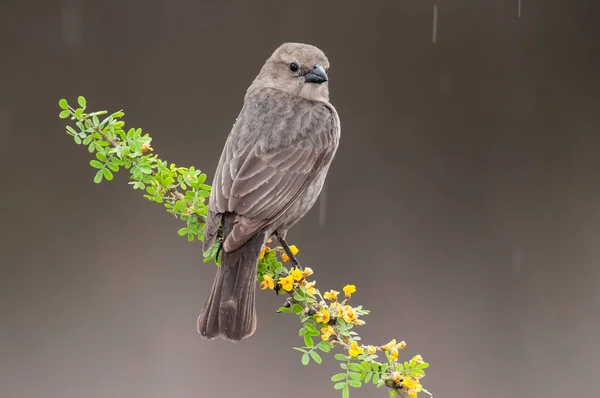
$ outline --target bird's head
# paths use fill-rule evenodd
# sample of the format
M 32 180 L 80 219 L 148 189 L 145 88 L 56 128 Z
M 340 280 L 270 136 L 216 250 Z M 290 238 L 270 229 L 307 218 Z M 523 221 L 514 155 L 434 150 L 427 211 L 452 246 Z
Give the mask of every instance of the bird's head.
M 329 98 L 328 77 L 329 62 L 323 51 L 314 46 L 300 43 L 285 43 L 278 47 L 265 63 L 255 81 L 256 84 L 262 87 L 270 87 L 311 100 L 328 102 Z

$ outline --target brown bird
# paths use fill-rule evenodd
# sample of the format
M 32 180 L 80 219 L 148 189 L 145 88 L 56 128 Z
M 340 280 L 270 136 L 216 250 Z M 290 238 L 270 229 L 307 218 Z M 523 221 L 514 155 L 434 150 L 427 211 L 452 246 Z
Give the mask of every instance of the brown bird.
M 328 74 L 329 61 L 321 50 L 311 45 L 298 43 L 285 43 L 274 51 L 246 92 L 242 109 L 226 141 L 213 181 L 204 236 L 204 251 L 208 250 L 222 233 L 222 257 L 210 295 L 198 318 L 198 332 L 209 340 L 218 337 L 235 342 L 251 336 L 256 328 L 255 292 L 257 267 L 260 252 L 267 239 L 274 235 L 288 251 L 285 239 L 287 231 L 309 211 L 317 199 L 338 146 L 340 134 L 340 121 L 336 110 L 329 102 Z

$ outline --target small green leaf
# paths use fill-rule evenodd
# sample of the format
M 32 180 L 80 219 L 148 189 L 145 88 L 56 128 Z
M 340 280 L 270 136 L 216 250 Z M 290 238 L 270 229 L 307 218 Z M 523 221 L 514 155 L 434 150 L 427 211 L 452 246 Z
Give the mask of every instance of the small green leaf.
M 355 388 L 359 388 L 363 385 L 362 384 L 360 381 L 356 380 L 348 380 L 348 385 Z
M 85 108 L 86 106 L 86 100 L 83 96 L 79 96 L 78 99 L 78 104 L 81 106 L 79 107 Z
M 307 354 L 303 354 L 301 361 L 303 365 L 307 366 L 310 360 L 309 355 Z
M 301 306 L 297 303 L 293 305 L 292 310 L 295 314 L 300 314 L 303 310 L 302 306 Z
M 334 382 L 338 382 L 346 379 L 346 375 L 344 373 L 340 373 L 331 377 L 331 381 Z
M 318 364 L 320 364 L 322 363 L 322 359 L 320 355 L 315 351 L 310 351 L 310 355 L 314 361 Z
M 353 371 L 360 372 L 362 371 L 362 367 L 359 365 L 355 363 L 350 363 L 349 365 L 349 369 Z
M 111 171 L 109 169 L 105 168 L 104 167 L 103 171 L 105 179 L 110 181 L 111 180 L 113 179 L 113 175 Z
M 369 373 L 371 372 L 367 373 L 365 378 L 364 381 L 365 383 L 369 383 L 371 379 L 371 378 L 373 375 L 373 373 Z
M 293 296 L 294 300 L 299 301 L 303 301 L 306 299 L 300 295 L 297 294 Z
M 326 353 L 330 352 L 331 350 L 331 345 L 327 341 L 323 341 L 319 343 L 317 347 L 322 351 Z
M 187 234 L 188 232 L 188 228 L 182 228 L 178 230 L 178 234 L 179 236 L 183 236 Z
M 91 166 L 98 169 L 102 169 L 104 167 L 102 163 L 97 160 L 91 160 L 90 163 Z
M 292 348 L 303 353 L 308 353 L 305 349 L 296 347 L 294 347 Z
M 339 390 L 345 387 L 346 385 L 346 383 L 344 382 L 339 382 L 334 385 L 334 389 Z M 343 375 L 345 379 L 345 375 L 342 374 L 342 377 Z
M 110 169 L 115 172 L 117 172 L 119 170 L 119 166 L 117 164 L 110 162 L 111 163 L 107 163 L 107 164 L 109 168 Z
M 70 115 L 70 111 L 68 110 L 64 110 L 59 113 L 59 118 L 64 119 L 68 118 Z
M 58 104 L 61 109 L 66 109 L 68 108 L 68 104 L 66 99 L 60 99 Z
M 305 327 L 307 331 L 314 332 L 316 331 L 316 328 L 313 324 L 307 323 L 303 326 Z
M 308 347 L 313 347 L 314 345 L 314 343 L 312 337 L 307 334 L 304 334 L 303 339 L 304 337 L 305 346 Z
M 353 380 L 359 380 L 361 379 L 361 375 L 360 373 L 350 372 L 349 371 L 348 376 Z
M 107 159 L 104 153 L 100 152 L 97 152 L 96 154 L 96 158 L 102 162 L 106 162 Z
M 378 372 L 374 373 L 373 374 L 373 384 L 378 384 L 380 381 L 380 376 Z
M 348 384 L 347 384 L 343 387 L 342 392 L 342 398 L 349 398 L 350 393 L 349 392 Z
M 94 178 L 94 182 L 98 184 L 102 181 L 103 175 L 102 170 L 98 170 Z
M 346 355 L 342 354 L 337 354 L 333 357 L 337 360 L 340 361 L 347 361 L 348 357 Z
M 191 242 L 194 240 L 194 235 L 192 233 L 188 233 L 188 241 Z

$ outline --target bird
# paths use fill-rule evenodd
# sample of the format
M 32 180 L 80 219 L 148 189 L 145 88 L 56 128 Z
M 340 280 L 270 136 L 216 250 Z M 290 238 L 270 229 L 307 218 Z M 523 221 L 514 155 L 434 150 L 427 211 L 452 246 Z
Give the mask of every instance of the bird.
M 243 106 L 228 136 L 216 169 L 208 202 L 208 210 L 205 223 L 203 250 L 208 251 L 216 242 L 220 244 L 221 254 L 220 263 L 208 298 L 198 317 L 197 328 L 202 337 L 211 340 L 218 338 L 233 342 L 238 342 L 253 335 L 256 329 L 255 293 L 259 255 L 267 240 L 275 237 L 289 253 L 285 235 L 312 207 L 319 196 L 340 141 L 340 119 L 336 109 L 329 101 L 329 60 L 321 49 L 310 44 L 290 42 L 279 45 L 266 61 L 245 93 Z

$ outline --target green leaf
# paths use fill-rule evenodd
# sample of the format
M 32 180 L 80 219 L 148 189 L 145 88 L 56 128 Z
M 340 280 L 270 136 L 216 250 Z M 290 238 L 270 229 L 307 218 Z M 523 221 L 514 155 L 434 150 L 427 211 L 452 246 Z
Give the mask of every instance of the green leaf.
M 334 389 L 339 390 L 345 387 L 346 385 L 346 383 L 344 382 L 339 382 L 341 383 L 337 383 L 334 385 Z M 345 379 L 345 375 L 343 375 L 344 377 Z
M 347 359 L 348 359 L 346 355 L 342 354 L 339 354 L 339 353 L 335 355 L 334 358 L 339 361 L 347 361 Z
M 119 170 L 119 166 L 116 164 L 112 162 L 108 163 L 107 164 L 109 168 L 110 169 L 115 172 L 117 172 Z
M 340 373 L 331 377 L 331 381 L 334 382 L 338 382 L 346 379 L 346 375 L 344 373 Z
M 188 232 L 188 228 L 182 228 L 178 230 L 178 234 L 179 236 L 183 236 L 187 234 Z
M 363 385 L 362 384 L 360 381 L 356 380 L 348 380 L 348 385 L 354 388 L 359 388 Z
M 303 354 L 301 361 L 303 365 L 307 366 L 310 360 L 309 355 L 307 354 Z
M 190 233 L 188 233 L 188 241 L 191 242 L 194 240 L 194 235 Z
M 105 180 L 109 180 L 109 181 L 113 179 L 113 175 L 111 171 L 109 169 L 105 168 L 103 169 L 104 177 L 107 179 Z
M 106 162 L 107 159 L 104 153 L 100 152 L 97 152 L 96 154 L 96 158 L 102 162 Z
M 78 135 L 78 134 L 74 128 L 68 125 L 66 127 L 68 133 L 73 136 Z
M 94 178 L 94 182 L 98 184 L 99 183 L 102 181 L 103 175 L 102 170 L 98 170 Z
M 79 107 L 85 108 L 86 106 L 86 100 L 83 96 L 79 96 L 78 99 L 78 104 L 81 106 Z
M 59 113 L 59 118 L 64 119 L 68 118 L 70 115 L 70 111 L 68 110 L 64 110 Z
M 373 375 L 373 373 L 369 372 L 365 374 L 367 375 L 366 376 L 364 380 L 365 383 L 369 383 L 371 379 L 371 378 Z
M 310 355 L 314 361 L 318 364 L 320 364 L 322 363 L 322 359 L 320 355 L 315 351 L 310 351 Z
M 296 347 L 294 347 L 292 348 L 303 353 L 308 353 L 305 349 Z
M 348 376 L 353 380 L 359 380 L 361 379 L 361 375 L 360 373 L 350 372 L 349 371 Z
M 61 109 L 66 109 L 68 108 L 68 104 L 66 99 L 60 99 L 58 104 Z
M 349 365 L 349 369 L 353 371 L 360 372 L 362 371 L 362 367 L 359 365 L 355 363 L 350 363 Z
M 326 353 L 330 352 L 331 351 L 331 347 L 330 343 L 326 341 L 323 341 L 319 343 L 317 347 L 322 351 Z
M 373 384 L 378 384 L 380 381 L 380 377 L 379 373 L 373 373 Z
M 315 332 L 316 331 L 316 327 L 313 324 L 307 323 L 303 326 L 305 327 L 307 331 L 311 332 Z
M 305 298 L 298 294 L 297 294 L 293 296 L 294 300 L 299 301 L 304 301 L 305 299 Z
M 89 145 L 92 140 L 93 140 L 93 136 L 92 135 L 88 135 L 83 141 L 84 146 L 85 145 Z
M 96 160 L 91 160 L 90 163 L 91 166 L 97 169 L 102 169 L 104 167 L 102 163 Z
M 313 347 L 314 345 L 314 343 L 312 337 L 307 334 L 304 334 L 303 339 L 304 337 L 305 346 L 308 347 Z
M 342 392 L 342 398 L 349 398 L 350 393 L 349 392 L 348 384 L 347 384 L 343 387 Z
M 297 303 L 292 306 L 292 311 L 296 314 L 300 314 L 303 310 L 302 306 L 301 306 Z

